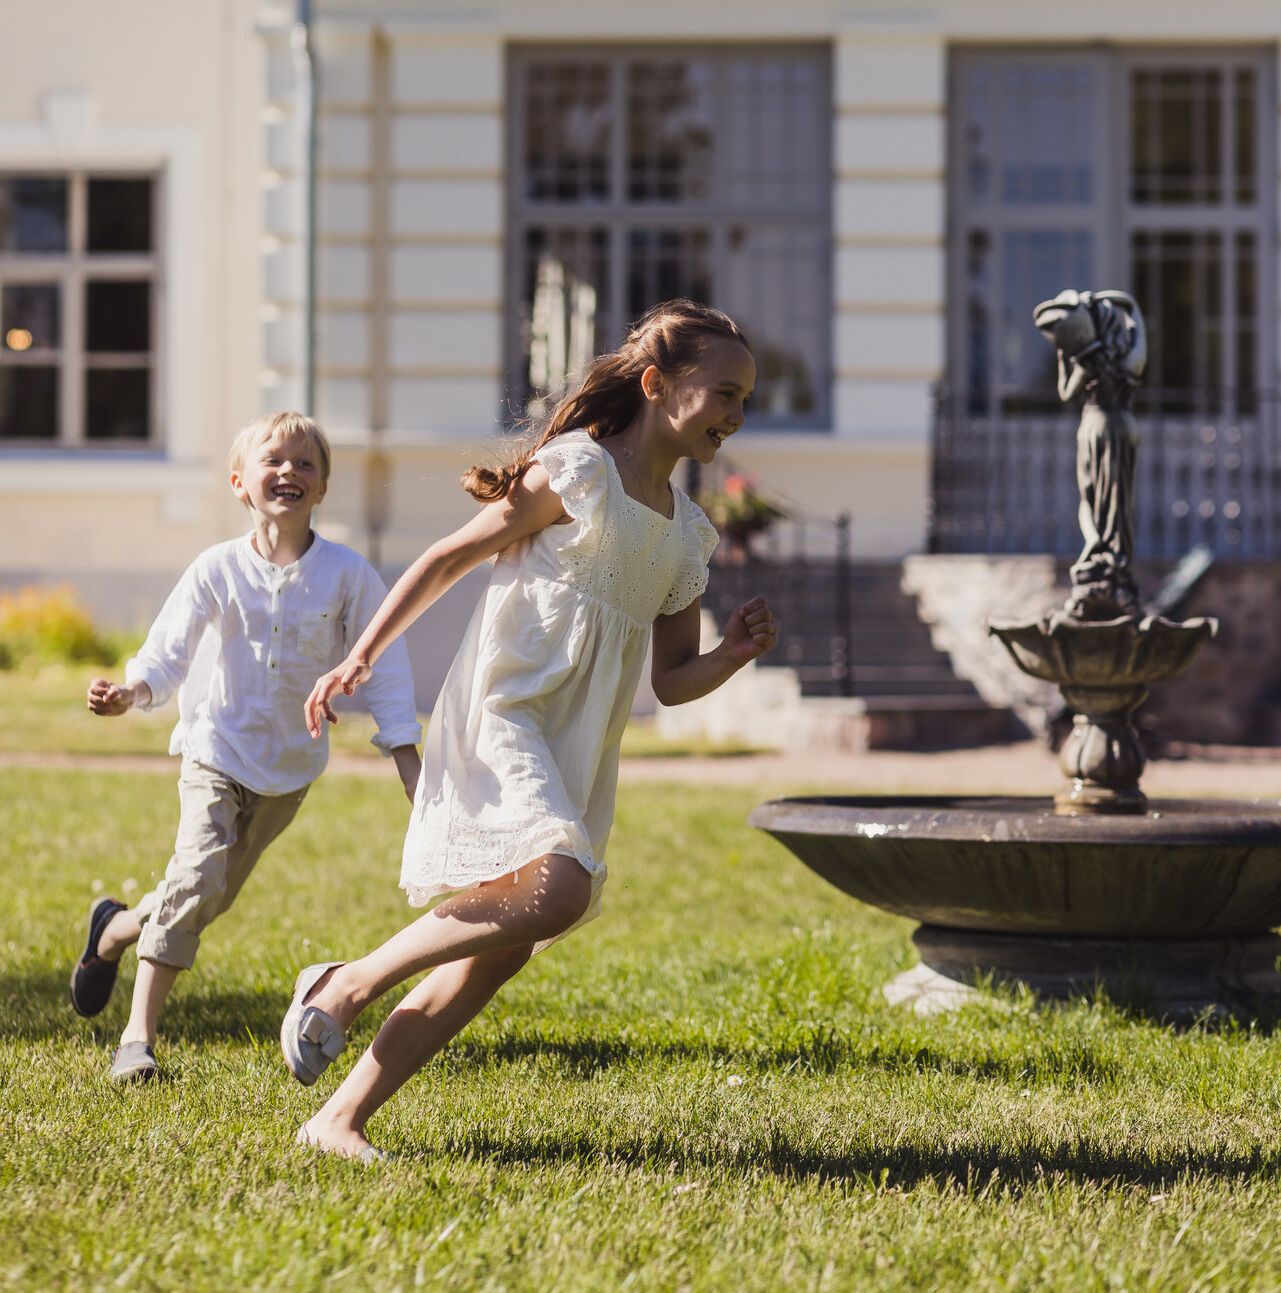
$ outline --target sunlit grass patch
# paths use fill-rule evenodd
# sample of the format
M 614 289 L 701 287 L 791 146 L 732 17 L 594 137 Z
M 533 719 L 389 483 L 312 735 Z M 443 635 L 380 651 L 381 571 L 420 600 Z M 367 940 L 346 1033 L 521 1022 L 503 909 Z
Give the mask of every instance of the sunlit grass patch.
M 393 776 L 324 778 L 229 914 L 211 928 L 169 1011 L 160 1055 L 167 1077 L 146 1090 L 119 1091 L 104 1080 L 108 1053 L 126 1013 L 123 992 L 96 1022 L 76 1019 L 65 997 L 90 895 L 148 885 L 167 860 L 177 810 L 173 776 L 0 769 L 0 870 L 7 896 L 0 942 L 0 1287 L 31 1289 L 372 1289 L 913 1290 L 1276 1289 L 1281 1283 L 1275 1219 L 1281 1214 L 1281 1042 L 1249 1025 L 1179 1031 L 1087 1000 L 1049 1009 L 1016 992 L 927 1021 L 884 1005 L 879 986 L 913 960 L 907 923 L 849 901 L 743 822 L 757 798 L 750 790 L 646 785 L 622 790 L 603 918 L 534 960 L 486 1013 L 372 1122 L 371 1134 L 400 1158 L 376 1172 L 295 1150 L 292 1133 L 333 1087 L 334 1076 L 308 1092 L 285 1076 L 275 1035 L 298 966 L 364 951 L 410 918 L 395 883 L 406 806 Z M 387 1004 L 358 1024 L 356 1042 L 368 1041 Z

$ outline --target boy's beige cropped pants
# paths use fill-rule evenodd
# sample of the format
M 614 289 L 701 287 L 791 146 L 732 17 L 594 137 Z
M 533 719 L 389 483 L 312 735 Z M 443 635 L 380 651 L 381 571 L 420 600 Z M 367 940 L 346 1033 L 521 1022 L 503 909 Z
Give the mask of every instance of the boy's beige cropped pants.
M 180 817 L 174 852 L 159 884 L 132 909 L 143 928 L 137 946 L 137 956 L 182 969 L 192 968 L 203 929 L 231 905 L 262 853 L 294 818 L 309 788 L 275 797 L 257 794 L 215 769 L 183 757 L 179 781 Z

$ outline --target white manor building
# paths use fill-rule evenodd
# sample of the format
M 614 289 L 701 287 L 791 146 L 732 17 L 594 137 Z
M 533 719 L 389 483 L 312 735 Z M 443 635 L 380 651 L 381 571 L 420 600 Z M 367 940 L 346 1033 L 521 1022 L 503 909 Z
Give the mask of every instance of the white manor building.
M 1031 305 L 1065 287 L 1129 287 L 1147 310 L 1153 350 L 1148 411 L 1166 448 L 1147 457 L 1148 549 L 1173 556 L 1201 537 L 1225 556 L 1270 557 L 1278 484 L 1278 56 L 1281 10 L 1272 0 L 1057 5 L 968 0 L 913 4 L 755 0 L 317 0 L 309 6 L 242 0 L 47 0 L 38 6 L 0 0 L 4 74 L 0 79 L 0 583 L 70 580 L 110 617 L 140 625 L 191 556 L 244 524 L 226 485 L 225 450 L 234 428 L 265 408 L 311 405 L 335 442 L 334 480 L 322 528 L 396 569 L 473 509 L 456 478 L 529 401 L 537 402 L 657 298 L 696 294 L 731 311 L 755 343 L 762 379 L 747 433 L 732 444 L 733 463 L 818 518 L 849 512 L 856 556 L 893 562 L 914 551 L 1070 551 L 1072 446 L 1053 410 L 1053 354 L 1031 327 Z

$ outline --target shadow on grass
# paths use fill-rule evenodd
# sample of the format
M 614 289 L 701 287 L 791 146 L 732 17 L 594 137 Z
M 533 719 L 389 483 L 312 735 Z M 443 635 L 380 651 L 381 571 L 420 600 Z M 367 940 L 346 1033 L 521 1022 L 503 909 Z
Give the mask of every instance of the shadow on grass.
M 612 1068 L 641 1064 L 653 1060 L 700 1062 L 730 1068 L 814 1076 L 871 1068 L 894 1073 L 940 1073 L 994 1081 L 1029 1081 L 1064 1077 L 1087 1082 L 1111 1081 L 1120 1071 L 1120 1065 L 1081 1046 L 1048 1046 L 1039 1051 L 1022 1048 L 1008 1055 L 991 1052 L 976 1055 L 920 1044 L 918 1037 L 898 1038 L 891 1033 L 880 1037 L 867 1036 L 856 1042 L 833 1033 L 775 1043 L 738 1046 L 672 1037 L 631 1042 L 606 1038 L 546 1039 L 535 1036 L 486 1041 L 465 1039 L 452 1043 L 442 1061 L 463 1069 L 506 1063 L 548 1062 L 564 1077 L 586 1081 Z
M 609 1143 L 588 1135 L 546 1141 L 499 1137 L 481 1133 L 446 1142 L 448 1150 L 499 1166 L 554 1167 L 586 1162 L 681 1174 L 689 1171 L 750 1177 L 764 1172 L 789 1182 L 845 1183 L 879 1189 L 910 1188 L 926 1184 L 970 1194 L 1017 1195 L 1057 1180 L 1115 1188 L 1138 1187 L 1149 1189 L 1170 1186 L 1189 1176 L 1227 1180 L 1273 1180 L 1281 1176 L 1281 1157 L 1275 1152 L 1184 1149 L 1151 1153 L 1118 1151 L 1079 1140 L 1054 1146 L 860 1146 L 843 1153 L 829 1154 L 774 1133 L 765 1141 L 692 1149 L 685 1141 L 661 1135 Z M 438 1155 L 438 1148 L 424 1149 L 425 1158 Z
M 989 1081 L 1070 1080 L 1100 1083 L 1115 1078 L 1119 1065 L 1084 1045 L 1066 1041 L 1004 1053 L 968 1051 L 921 1044 L 919 1036 L 866 1035 L 855 1041 L 831 1031 L 737 1046 L 671 1034 L 630 1040 L 614 1037 L 558 1037 L 532 1033 L 490 1039 L 465 1036 L 451 1044 L 437 1063 L 465 1071 L 538 1062 L 556 1077 L 585 1082 L 611 1070 L 655 1063 L 692 1063 L 766 1073 L 822 1075 L 872 1068 L 893 1073 L 944 1073 Z M 162 1028 L 166 1040 L 195 1045 L 246 1038 L 274 1041 L 290 999 L 291 983 L 272 990 L 228 990 L 211 981 L 193 981 L 188 989 L 181 986 L 165 1011 Z M 89 1035 L 105 1043 L 122 1028 L 130 983 L 126 976 L 117 989 L 117 999 L 104 1014 L 87 1020 L 74 1015 L 68 1000 L 66 978 L 51 971 L 0 974 L 0 1037 L 34 1042 Z M 363 1046 L 386 1016 L 377 1006 L 361 1022 L 355 1042 Z
M 115 1035 L 124 1024 L 132 982 L 131 974 L 122 975 L 109 1009 L 89 1020 L 76 1015 L 69 1002 L 68 974 L 45 971 L 0 973 L 0 1037 L 33 1041 L 80 1036 L 88 1030 L 103 1037 Z M 193 1042 L 235 1039 L 249 1035 L 262 1039 L 275 1039 L 290 999 L 292 983 L 283 980 L 278 991 L 241 991 L 220 989 L 215 982 L 185 990 L 180 978 L 179 988 L 164 1011 L 162 1030 L 166 1039 Z
M 1126 1048 L 1096 1048 L 1087 1037 L 1047 1034 L 1008 1048 L 995 1040 L 989 1048 L 981 1034 L 968 1038 L 942 1036 L 935 1042 L 923 1041 L 918 1030 L 872 1029 L 851 1037 L 830 1028 L 776 1028 L 784 1035 L 736 1044 L 699 1037 L 696 1023 L 688 1036 L 658 1028 L 648 1037 L 558 1036 L 555 1023 L 540 1031 L 538 1017 L 530 1015 L 526 1031 L 494 1037 L 464 1035 L 450 1045 L 436 1063 L 463 1071 L 535 1063 L 557 1078 L 586 1082 L 612 1070 L 655 1064 L 688 1063 L 763 1074 L 817 1076 L 873 1070 L 897 1074 L 933 1073 L 991 1082 L 1081 1082 L 1100 1085 L 1117 1081 L 1127 1068 Z M 163 1017 L 164 1039 L 194 1045 L 251 1038 L 274 1043 L 290 999 L 292 982 L 256 989 L 224 988 L 216 979 L 183 978 Z M 132 976 L 124 975 L 109 1010 L 89 1021 L 73 1014 L 65 975 L 44 969 L 0 973 L 0 1038 L 34 1041 L 91 1036 L 101 1043 L 112 1040 L 124 1022 Z M 364 1016 L 352 1041 L 363 1048 L 394 1005 L 390 999 Z M 1258 1035 L 1271 1035 L 1276 1023 L 1256 1025 Z M 1202 1027 L 1217 1032 L 1221 1021 L 1210 1019 Z

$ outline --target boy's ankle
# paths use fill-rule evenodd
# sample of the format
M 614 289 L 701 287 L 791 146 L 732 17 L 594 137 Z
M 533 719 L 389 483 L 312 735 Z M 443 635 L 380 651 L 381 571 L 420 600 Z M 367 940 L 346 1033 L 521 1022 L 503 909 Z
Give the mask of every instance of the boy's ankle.
M 118 961 L 123 954 L 137 939 L 137 935 L 133 933 L 133 927 L 136 922 L 129 911 L 123 910 L 117 912 L 107 924 L 99 940 L 98 955 L 104 961 Z

